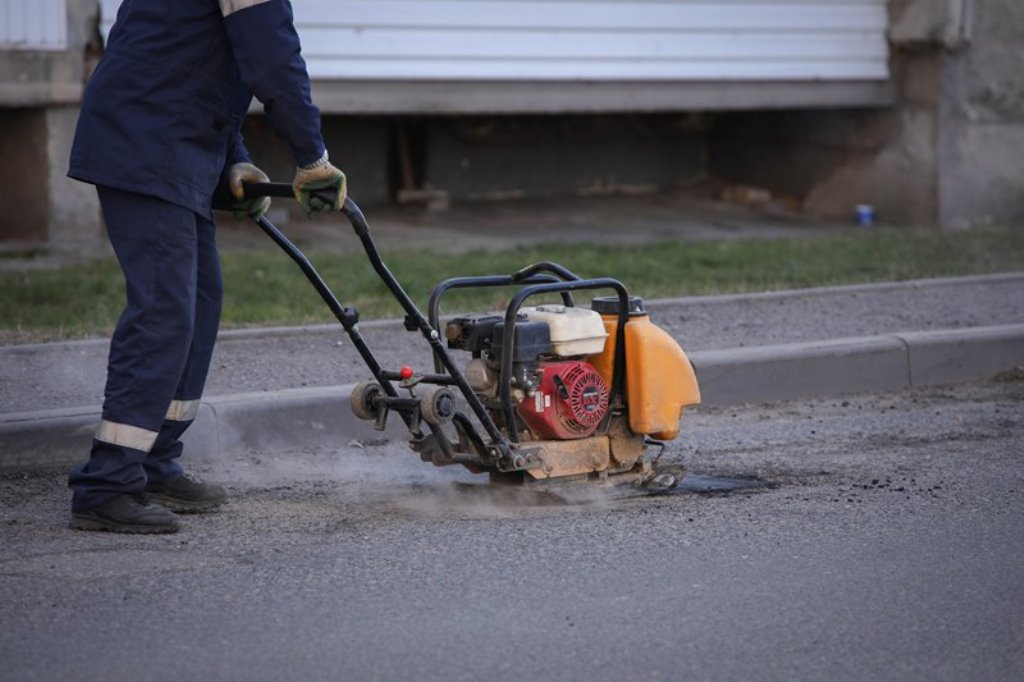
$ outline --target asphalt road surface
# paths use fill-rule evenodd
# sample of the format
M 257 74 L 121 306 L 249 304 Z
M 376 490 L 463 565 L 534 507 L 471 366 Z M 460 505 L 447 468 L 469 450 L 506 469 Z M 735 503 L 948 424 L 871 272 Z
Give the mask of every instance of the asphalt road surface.
M 683 419 L 687 434 L 665 456 L 683 461 L 693 475 L 684 491 L 642 498 L 612 487 L 520 494 L 486 488 L 467 473 L 423 465 L 399 443 L 351 443 L 332 451 L 245 452 L 225 461 L 199 461 L 198 471 L 229 483 L 233 499 L 219 514 L 189 517 L 177 536 L 137 537 L 73 532 L 65 528 L 67 495 L 59 472 L 0 480 L 0 679 L 493 680 L 861 679 L 1004 680 L 1024 678 L 1024 381 L 822 401 L 694 410 Z

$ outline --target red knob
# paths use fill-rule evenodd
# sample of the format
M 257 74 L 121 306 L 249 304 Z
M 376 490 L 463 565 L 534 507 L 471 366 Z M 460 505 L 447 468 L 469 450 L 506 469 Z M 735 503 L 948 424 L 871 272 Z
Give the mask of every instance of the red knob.
M 403 380 L 411 379 L 414 373 L 413 370 L 410 366 L 402 366 L 399 372 L 400 376 Z

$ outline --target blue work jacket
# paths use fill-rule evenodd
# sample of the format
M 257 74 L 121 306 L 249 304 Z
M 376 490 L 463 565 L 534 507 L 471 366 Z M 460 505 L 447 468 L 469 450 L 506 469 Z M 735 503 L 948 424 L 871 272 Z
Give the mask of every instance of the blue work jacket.
M 291 3 L 286 0 L 123 0 L 103 56 L 86 88 L 70 159 L 69 176 L 82 181 L 155 196 L 209 217 L 214 193 L 228 165 L 250 159 L 238 131 L 255 94 L 279 136 L 290 145 L 297 165 L 306 165 L 320 158 L 325 150 L 320 131 L 320 115 L 311 100 L 309 80 L 293 21 Z

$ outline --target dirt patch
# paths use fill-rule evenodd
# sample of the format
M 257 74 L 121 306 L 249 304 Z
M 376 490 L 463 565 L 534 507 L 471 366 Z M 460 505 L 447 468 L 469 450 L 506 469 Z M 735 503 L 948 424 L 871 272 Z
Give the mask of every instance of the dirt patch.
M 993 376 L 992 381 L 1004 383 L 1024 381 L 1024 366 L 1016 366 L 1016 367 Z

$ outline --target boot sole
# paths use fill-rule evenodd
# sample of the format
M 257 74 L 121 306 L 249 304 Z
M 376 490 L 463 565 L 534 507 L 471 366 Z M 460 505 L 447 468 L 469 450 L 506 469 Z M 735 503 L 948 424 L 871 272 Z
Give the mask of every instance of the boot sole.
M 179 528 L 178 524 L 153 525 L 131 524 L 120 523 L 88 516 L 73 515 L 69 525 L 71 529 L 87 531 L 99 531 L 132 534 L 166 534 L 178 532 Z
M 209 512 L 225 504 L 227 500 L 223 499 L 206 501 L 188 501 L 176 497 L 166 496 L 156 492 L 147 492 L 146 496 L 149 501 L 159 505 L 175 513 L 184 514 L 195 514 Z

